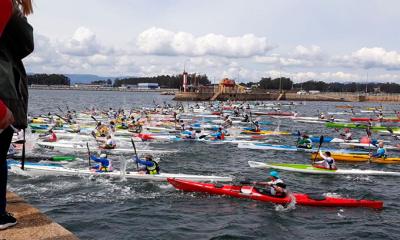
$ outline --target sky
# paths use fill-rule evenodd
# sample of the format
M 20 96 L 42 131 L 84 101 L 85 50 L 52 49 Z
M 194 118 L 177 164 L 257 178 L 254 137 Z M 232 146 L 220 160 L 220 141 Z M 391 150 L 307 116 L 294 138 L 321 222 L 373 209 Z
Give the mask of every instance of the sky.
M 206 74 L 211 81 L 218 81 L 226 76 L 241 82 L 258 81 L 263 77 L 289 77 L 296 82 L 312 80 L 347 82 L 352 81 L 400 82 L 400 13 L 400 1 L 393 0 L 213 0 L 69 0 L 34 0 L 34 14 L 28 17 L 29 22 L 33 25 L 35 37 L 35 52 L 24 60 L 28 72 L 38 73 L 91 74 L 110 77 L 125 76 L 154 76 L 162 74 L 182 74 L 184 67 L 189 73 Z

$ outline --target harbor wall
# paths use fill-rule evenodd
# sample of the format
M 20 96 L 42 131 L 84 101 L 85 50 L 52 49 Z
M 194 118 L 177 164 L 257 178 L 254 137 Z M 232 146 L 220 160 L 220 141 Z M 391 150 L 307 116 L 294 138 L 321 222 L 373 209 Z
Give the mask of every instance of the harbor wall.
M 288 92 L 282 94 L 279 100 L 298 101 L 326 101 L 349 102 L 365 102 L 363 101 L 372 102 L 400 102 L 400 94 L 390 94 L 368 95 L 356 93 L 344 93 L 328 92 L 313 94 L 300 95 L 296 93 Z M 249 101 L 277 100 L 280 96 L 279 92 L 265 93 L 223 93 L 218 96 L 215 100 L 224 101 L 228 100 Z M 175 94 L 174 100 L 181 101 L 207 101 L 211 99 L 214 94 L 213 92 L 202 93 L 190 92 L 180 92 Z

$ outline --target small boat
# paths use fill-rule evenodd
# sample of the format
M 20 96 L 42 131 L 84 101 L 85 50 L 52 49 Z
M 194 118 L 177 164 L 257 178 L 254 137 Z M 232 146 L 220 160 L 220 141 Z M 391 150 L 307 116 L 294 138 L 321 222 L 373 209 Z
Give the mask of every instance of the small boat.
M 194 175 L 177 173 L 177 174 L 172 173 L 148 174 L 133 171 L 131 172 L 127 172 L 124 174 L 119 171 L 103 172 L 98 172 L 94 170 L 88 169 L 77 169 L 64 167 L 60 164 L 52 164 L 34 163 L 26 162 L 24 166 L 24 170 L 21 170 L 21 166 L 19 161 L 13 161 L 8 160 L 7 163 L 10 169 L 9 171 L 17 174 L 22 172 L 29 173 L 40 175 L 65 175 L 82 176 L 88 175 L 99 176 L 114 177 L 118 178 L 124 176 L 128 179 L 136 179 L 156 181 L 167 181 L 168 178 L 173 178 L 190 180 L 199 181 L 214 181 L 227 182 L 232 181 L 232 177 L 225 177 L 209 175 Z
M 368 175 L 389 176 L 393 176 L 400 177 L 400 172 L 385 171 L 373 170 L 351 169 L 327 169 L 316 167 L 312 165 L 308 164 L 299 164 L 277 163 L 266 163 L 251 161 L 247 161 L 251 168 L 274 169 L 283 170 L 293 172 L 312 174 L 336 175 Z
M 277 204 L 288 204 L 295 201 L 297 205 L 328 207 L 366 207 L 376 209 L 383 209 L 383 201 L 367 200 L 362 200 L 347 198 L 339 198 L 320 195 L 316 196 L 302 193 L 293 193 L 285 197 L 276 197 L 261 193 L 256 187 L 245 185 L 244 186 L 215 184 L 168 178 L 168 182 L 176 188 L 176 189 L 189 192 L 199 192 L 220 195 L 224 195 L 237 198 L 245 198 L 265 202 L 269 202 Z

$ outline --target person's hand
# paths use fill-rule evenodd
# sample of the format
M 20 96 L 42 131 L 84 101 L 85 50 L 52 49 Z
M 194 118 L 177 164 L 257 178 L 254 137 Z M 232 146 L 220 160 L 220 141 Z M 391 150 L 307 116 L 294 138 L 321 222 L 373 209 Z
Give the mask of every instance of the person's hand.
M 4 103 L 0 100 L 0 129 L 5 129 L 13 123 L 14 123 L 14 118 L 12 113 Z

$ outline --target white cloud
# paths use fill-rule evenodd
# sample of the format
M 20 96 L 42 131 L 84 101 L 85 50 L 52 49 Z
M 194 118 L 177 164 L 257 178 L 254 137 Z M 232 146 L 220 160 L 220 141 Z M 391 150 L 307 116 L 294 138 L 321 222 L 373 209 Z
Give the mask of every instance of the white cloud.
M 89 29 L 85 27 L 79 27 L 74 33 L 71 39 L 64 40 L 59 43 L 59 49 L 61 53 L 70 55 L 79 56 L 89 56 L 97 54 L 111 51 L 112 50 L 100 44 L 97 40 L 95 33 Z
M 313 60 L 322 58 L 322 54 L 321 49 L 319 46 L 313 45 L 312 46 L 308 48 L 304 46 L 300 45 L 297 45 L 294 51 L 294 55 L 296 58 L 309 59 Z
M 137 38 L 137 46 L 144 54 L 165 55 L 203 56 L 208 55 L 237 58 L 243 58 L 258 55 L 263 55 L 274 47 L 267 43 L 267 39 L 264 37 L 258 37 L 252 34 L 246 34 L 242 36 L 234 37 L 227 37 L 223 35 L 213 34 L 211 33 L 200 37 L 196 37 L 189 33 L 183 32 L 176 32 L 154 27 L 141 32 Z
M 400 70 L 400 53 L 395 51 L 388 51 L 383 48 L 378 47 L 370 48 L 365 47 L 353 52 L 349 55 L 340 56 L 338 57 L 334 57 L 334 60 L 337 64 L 349 67 L 361 67 L 366 69 L 375 68 L 382 68 L 388 70 Z
M 326 64 L 322 61 L 324 57 L 321 50 L 320 46 L 313 45 L 309 47 L 306 47 L 302 45 L 298 45 L 292 51 L 285 55 L 277 54 L 272 54 L 269 56 L 255 56 L 254 59 L 255 62 L 285 67 L 312 67 L 318 65 L 322 65 Z

